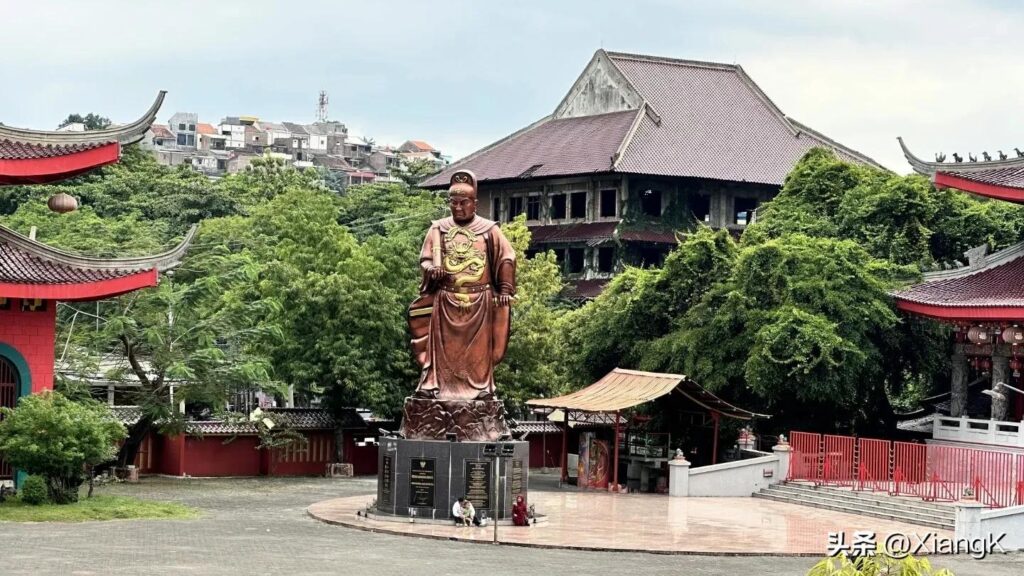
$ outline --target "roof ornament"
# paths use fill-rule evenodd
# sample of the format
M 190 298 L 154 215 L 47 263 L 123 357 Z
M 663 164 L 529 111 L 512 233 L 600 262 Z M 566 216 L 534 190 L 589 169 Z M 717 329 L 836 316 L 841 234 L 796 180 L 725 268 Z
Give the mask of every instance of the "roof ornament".
M 975 157 L 972 153 L 968 153 L 968 158 L 969 162 L 974 163 L 978 161 L 976 155 Z
M 963 159 L 958 153 L 954 152 L 952 156 L 953 156 L 954 161 L 958 163 L 962 163 Z
M 935 157 L 936 162 L 941 163 L 945 162 L 947 156 L 943 153 L 937 153 L 936 152 Z
M 982 154 L 984 161 L 992 161 L 992 157 L 991 156 L 987 151 L 983 151 Z
M 1014 149 L 1018 158 L 1024 158 L 1024 152 L 1022 152 L 1019 148 L 1015 147 Z
M 998 151 L 998 156 L 1000 160 L 1005 160 L 1009 157 L 1001 150 Z
M 964 252 L 964 256 L 968 257 L 968 265 L 971 270 L 977 270 L 985 267 L 987 263 L 988 244 L 983 244 Z

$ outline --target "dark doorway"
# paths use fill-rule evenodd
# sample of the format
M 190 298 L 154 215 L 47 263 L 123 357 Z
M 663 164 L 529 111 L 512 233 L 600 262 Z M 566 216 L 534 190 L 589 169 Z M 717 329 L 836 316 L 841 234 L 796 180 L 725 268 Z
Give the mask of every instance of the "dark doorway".
M 18 385 L 19 379 L 17 370 L 9 360 L 0 356 L 0 407 L 15 407 L 18 395 Z M 0 480 L 8 480 L 12 478 L 13 470 L 1 456 L 0 458 Z M 0 418 L 4 418 L 1 414 Z

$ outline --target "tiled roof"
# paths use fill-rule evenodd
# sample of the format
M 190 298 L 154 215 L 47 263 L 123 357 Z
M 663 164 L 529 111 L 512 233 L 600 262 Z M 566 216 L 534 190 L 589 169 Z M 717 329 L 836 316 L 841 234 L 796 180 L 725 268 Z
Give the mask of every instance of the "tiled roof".
M 218 133 L 217 129 L 211 124 L 207 123 L 196 123 L 196 132 L 200 134 L 209 135 Z
M 596 298 L 603 290 L 610 280 L 606 279 L 592 279 L 590 280 L 580 280 L 570 284 L 567 295 L 571 298 L 580 298 L 589 299 Z
M 154 135 L 154 137 L 163 138 L 174 138 L 174 134 L 170 131 L 168 127 L 161 124 L 153 124 L 150 128 Z
M 994 264 L 981 268 L 967 268 L 926 275 L 925 282 L 891 293 L 899 301 L 949 308 L 985 308 L 1024 307 L 1024 242 L 988 257 Z
M 78 132 L 68 131 L 46 131 L 16 128 L 0 124 L 0 141 L 7 140 L 15 142 L 61 146 L 78 144 L 93 145 L 117 142 L 123 145 L 137 142 L 143 138 L 146 132 L 153 124 L 157 113 L 164 99 L 166 92 L 161 90 L 152 104 L 143 116 L 131 123 L 104 129 Z
M 623 111 L 592 116 L 558 119 L 547 118 L 462 161 L 426 180 L 422 185 L 426 187 L 447 185 L 453 173 L 459 169 L 470 169 L 482 180 L 515 179 L 527 174 L 531 177 L 538 177 L 606 172 L 612 171 L 612 158 L 627 135 L 637 115 L 637 111 Z
M 999 160 L 968 162 L 932 162 L 923 160 L 914 155 L 903 142 L 902 138 L 897 138 L 906 159 L 917 172 L 931 177 L 937 185 L 941 185 L 961 188 L 967 191 L 1017 202 L 1024 202 L 1024 197 L 1020 194 L 1024 189 L 1024 157 L 1009 158 L 1005 160 Z M 1005 189 L 1002 193 L 989 187 Z M 973 187 L 974 183 L 982 186 Z
M 326 410 L 314 408 L 272 408 L 265 411 L 281 425 L 296 430 L 333 430 L 339 421 Z M 255 425 L 247 421 L 193 420 L 186 424 L 189 433 L 215 435 L 256 435 Z M 139 406 L 114 406 L 110 408 L 117 419 L 128 427 L 141 420 L 142 410 Z M 345 409 L 341 417 L 341 428 L 358 429 L 365 427 L 366 423 L 355 409 Z
M 619 172 L 695 177 L 732 181 L 744 181 L 780 185 L 795 163 L 813 146 L 835 147 L 828 142 L 792 124 L 745 73 L 740 66 L 689 61 L 609 52 L 609 57 L 655 111 L 660 123 L 649 115 L 645 116 L 617 166 Z M 850 160 L 873 163 L 868 159 L 845 148 L 835 148 L 840 155 Z
M 418 140 L 411 140 L 408 142 L 421 151 L 425 151 L 427 152 L 434 151 L 433 147 L 424 141 Z
M 111 143 L 106 141 L 65 144 L 47 144 L 20 142 L 8 139 L 0 139 L 0 160 L 23 160 L 59 157 L 86 151 Z
M 613 238 L 618 221 L 602 222 L 530 226 L 531 244 L 546 243 L 577 242 L 599 240 L 609 240 Z
M 977 182 L 987 184 L 991 184 L 1000 186 L 1024 189 L 1024 164 L 1017 167 L 993 168 L 986 170 L 959 173 L 955 171 L 943 171 L 951 174 L 955 174 L 960 177 Z
M 645 229 L 631 229 L 619 231 L 619 240 L 626 241 L 646 242 L 655 243 L 670 244 L 674 245 L 678 243 L 674 232 Z
M 304 126 L 295 123 L 287 122 L 282 122 L 282 125 L 293 135 L 308 135 L 308 132 Z
M 616 111 L 598 115 L 561 117 L 570 113 L 560 106 L 556 113 L 458 162 L 420 185 L 427 187 L 445 187 L 452 173 L 460 168 L 474 171 L 480 181 L 516 178 L 529 170 L 533 177 L 606 172 L 615 172 L 752 182 L 779 185 L 798 160 L 812 147 L 828 147 L 846 160 L 878 166 L 874 161 L 783 115 L 740 66 L 598 51 L 591 63 L 607 62 L 613 76 L 621 75 L 629 95 L 639 95 L 639 105 L 624 96 Z
M 511 431 L 516 432 L 526 432 L 534 434 L 540 434 L 561 433 L 562 429 L 557 423 L 547 420 L 540 420 L 538 421 L 518 421 Z
M 192 229 L 181 244 L 176 248 L 157 256 L 141 258 L 101 259 L 83 257 L 63 252 L 20 235 L 0 225 L 0 283 L 11 284 L 44 285 L 79 284 L 104 281 L 128 276 L 144 270 L 163 269 L 177 265 L 195 234 L 196 228 Z

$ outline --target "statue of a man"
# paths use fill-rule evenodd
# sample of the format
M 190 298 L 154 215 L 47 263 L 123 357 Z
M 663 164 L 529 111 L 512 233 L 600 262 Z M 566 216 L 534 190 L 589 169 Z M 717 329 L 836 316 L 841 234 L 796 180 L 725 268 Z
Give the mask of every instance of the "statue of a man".
M 452 216 L 433 222 L 426 236 L 420 257 L 423 278 L 419 298 L 410 306 L 410 325 L 412 332 L 412 347 L 422 371 L 415 397 L 445 400 L 493 400 L 495 389 L 493 371 L 506 352 L 510 327 L 510 306 L 516 290 L 515 275 L 515 252 L 496 222 L 477 216 L 477 182 L 473 172 L 462 170 L 452 175 L 448 198 Z

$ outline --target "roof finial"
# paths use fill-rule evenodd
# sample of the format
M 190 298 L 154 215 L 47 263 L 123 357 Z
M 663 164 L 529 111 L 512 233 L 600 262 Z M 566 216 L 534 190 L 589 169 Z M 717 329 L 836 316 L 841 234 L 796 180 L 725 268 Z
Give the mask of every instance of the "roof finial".
M 1024 158 L 1024 152 L 1022 152 L 1019 148 L 1015 147 L 1014 149 L 1018 158 Z
M 959 163 L 963 162 L 963 158 L 957 153 L 955 151 L 952 155 L 955 162 Z
M 936 152 L 935 157 L 936 162 L 941 163 L 945 162 L 947 156 L 943 153 L 937 153 Z
M 977 157 L 972 154 L 973 153 L 968 153 L 968 158 L 970 160 L 968 161 L 973 163 L 977 162 Z
M 1002 150 L 998 150 L 998 155 L 1000 160 L 1006 160 L 1008 157 Z
M 986 151 L 983 151 L 982 154 L 984 160 L 987 161 L 991 161 L 992 159 L 991 155 Z

